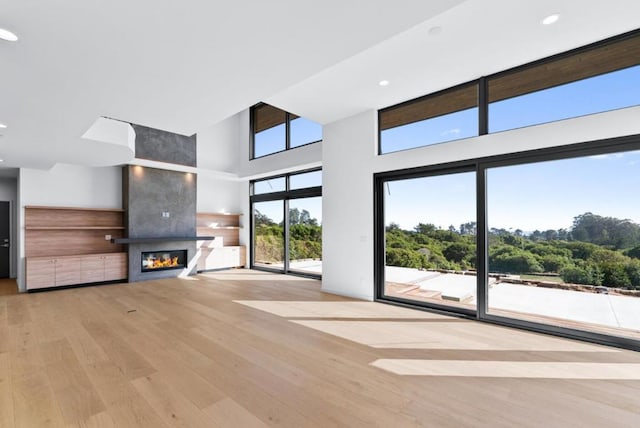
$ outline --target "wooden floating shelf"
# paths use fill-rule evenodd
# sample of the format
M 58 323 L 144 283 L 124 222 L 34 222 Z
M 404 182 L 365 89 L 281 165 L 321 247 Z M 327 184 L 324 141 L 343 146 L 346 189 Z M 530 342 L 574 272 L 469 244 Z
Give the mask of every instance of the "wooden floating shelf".
M 124 209 L 114 208 L 95 208 L 73 207 L 63 207 L 41 206 L 25 206 L 26 209 L 31 209 L 54 210 L 64 210 L 87 211 L 95 211 L 116 212 L 124 212 Z
M 199 212 L 196 214 L 200 215 L 204 215 L 211 216 L 211 215 L 216 216 L 241 216 L 244 214 L 240 213 L 226 213 L 206 212 Z
M 123 230 L 126 228 L 123 226 L 26 226 L 24 230 Z
M 159 237 L 137 238 L 114 238 L 110 241 L 115 244 L 127 244 L 150 243 L 165 242 L 188 241 L 215 240 L 215 236 L 199 236 L 193 237 Z

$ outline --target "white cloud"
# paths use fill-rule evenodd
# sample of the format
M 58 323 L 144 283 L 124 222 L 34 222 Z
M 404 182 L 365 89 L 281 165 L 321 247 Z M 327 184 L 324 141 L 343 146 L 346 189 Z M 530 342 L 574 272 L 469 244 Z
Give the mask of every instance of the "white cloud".
M 459 128 L 456 128 L 441 132 L 440 136 L 455 135 L 453 136 L 460 134 L 461 130 Z

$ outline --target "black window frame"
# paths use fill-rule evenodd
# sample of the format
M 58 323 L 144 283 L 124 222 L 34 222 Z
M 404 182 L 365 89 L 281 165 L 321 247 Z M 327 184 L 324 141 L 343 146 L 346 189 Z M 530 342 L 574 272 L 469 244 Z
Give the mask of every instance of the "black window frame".
M 600 140 L 479 158 L 463 161 L 413 168 L 382 172 L 373 174 L 374 189 L 374 300 L 376 301 L 478 320 L 478 321 L 543 333 L 631 350 L 640 351 L 640 339 L 612 335 L 575 328 L 564 327 L 502 316 L 488 313 L 488 235 L 486 187 L 486 171 L 492 168 L 528 164 L 549 161 L 640 150 L 640 134 Z M 477 310 L 435 304 L 427 302 L 409 300 L 385 295 L 385 249 L 384 187 L 386 182 L 405 179 L 464 172 L 475 169 L 476 175 L 477 233 L 476 237 L 477 277 Z
M 322 197 L 322 186 L 315 186 L 306 188 L 290 190 L 290 177 L 300 174 L 318 171 L 322 171 L 322 168 L 312 168 L 303 170 L 251 180 L 249 190 L 250 196 L 249 200 L 250 204 L 250 244 L 249 248 L 250 256 L 250 268 L 263 271 L 288 274 L 315 279 L 322 279 L 322 274 L 318 275 L 306 272 L 302 272 L 289 269 L 289 243 L 290 239 L 289 226 L 289 201 L 292 200 L 316 197 Z M 276 269 L 270 268 L 260 265 L 255 265 L 254 261 L 255 251 L 254 247 L 255 239 L 254 210 L 254 203 L 261 202 L 268 202 L 271 201 L 283 201 L 283 216 L 284 252 L 283 269 Z M 286 188 L 284 191 L 280 191 L 269 193 L 253 194 L 253 187 L 255 182 L 277 178 L 285 177 Z
M 490 122 L 489 107 L 491 103 L 490 82 L 505 76 L 514 75 L 528 70 L 587 53 L 591 51 L 623 43 L 629 40 L 637 38 L 640 45 L 640 28 L 625 33 L 547 57 L 538 60 L 462 83 L 445 89 L 378 110 L 378 131 L 377 152 L 379 156 L 425 147 L 437 144 L 443 144 L 458 140 L 457 138 L 436 143 L 423 145 L 405 149 L 388 152 L 382 152 L 382 117 L 385 113 L 419 101 L 440 96 L 460 89 L 466 86 L 477 85 L 478 91 L 478 136 L 490 134 L 489 129 Z M 559 86 L 565 83 L 559 83 L 543 87 L 536 90 L 522 94 L 533 93 Z M 557 122 L 566 118 L 532 124 L 525 127 Z M 622 70 L 631 66 L 625 66 L 600 74 L 596 74 L 591 77 Z M 492 132 L 497 133 L 521 128 L 520 126 Z M 583 79 L 575 79 L 566 83 L 578 81 Z M 514 95 L 503 99 L 513 98 L 518 95 Z M 640 65 L 639 58 L 636 65 Z M 569 118 L 581 117 L 577 115 Z
M 288 112 L 266 103 L 260 102 L 250 108 L 250 145 L 249 160 L 261 159 L 273 155 L 282 153 L 302 147 L 317 143 L 322 142 L 322 139 L 305 143 L 291 148 L 291 121 L 297 118 L 302 117 L 289 112 Z M 260 156 L 255 157 L 255 112 L 259 107 L 268 106 L 278 109 L 285 113 L 285 149 L 265 154 Z

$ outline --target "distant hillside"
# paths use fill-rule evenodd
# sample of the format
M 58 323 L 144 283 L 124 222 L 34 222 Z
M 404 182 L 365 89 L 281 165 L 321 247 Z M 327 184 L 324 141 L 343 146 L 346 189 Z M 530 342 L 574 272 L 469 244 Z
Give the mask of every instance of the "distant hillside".
M 575 217 L 571 229 L 536 231 L 526 235 L 520 230 L 509 230 L 492 228 L 489 232 L 489 272 L 516 274 L 547 273 L 559 274 L 564 282 L 634 289 L 640 289 L 640 226 L 632 221 L 600 216 L 589 212 Z M 458 270 L 471 270 L 476 268 L 476 223 L 468 222 L 457 228 L 451 226 L 446 230 L 427 223 L 420 223 L 411 231 L 403 230 L 393 223 L 386 228 L 386 265 L 414 268 L 434 268 Z

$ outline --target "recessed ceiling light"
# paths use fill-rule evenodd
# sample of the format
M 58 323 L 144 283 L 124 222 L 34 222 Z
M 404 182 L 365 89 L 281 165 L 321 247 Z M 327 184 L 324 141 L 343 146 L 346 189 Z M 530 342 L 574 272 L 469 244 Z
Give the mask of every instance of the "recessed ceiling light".
M 0 39 L 13 42 L 18 40 L 18 39 L 17 35 L 10 31 L 2 28 L 0 28 Z
M 6 125 L 2 123 L 0 123 L 0 129 L 4 129 L 7 128 L 7 125 Z
M 558 21 L 560 16 L 559 14 L 552 14 L 546 17 L 540 22 L 544 25 L 550 25 Z
M 387 86 L 391 83 L 387 80 L 382 80 L 379 82 L 379 86 L 385 87 L 383 86 Z
M 434 36 L 441 34 L 443 30 L 443 28 L 439 26 L 434 26 L 429 29 L 428 32 L 429 35 Z

